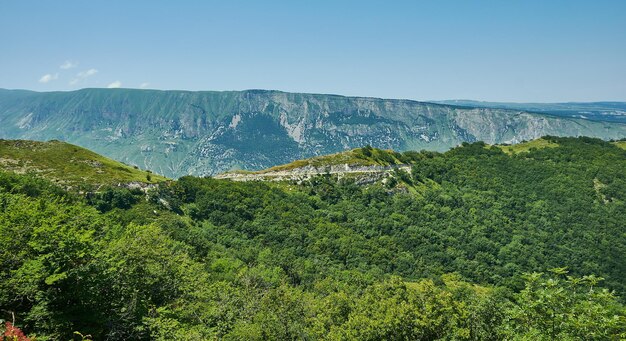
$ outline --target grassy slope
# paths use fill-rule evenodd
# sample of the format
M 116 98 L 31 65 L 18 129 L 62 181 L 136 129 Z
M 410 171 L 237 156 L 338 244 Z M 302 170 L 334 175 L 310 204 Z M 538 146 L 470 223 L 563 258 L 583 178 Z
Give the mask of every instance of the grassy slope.
M 504 145 L 498 145 L 497 147 L 501 149 L 508 154 L 513 154 L 517 153 L 528 152 L 532 148 L 540 149 L 545 148 L 551 148 L 558 147 L 558 144 L 547 140 L 542 138 L 538 139 L 513 145 L 506 146 Z
M 615 141 L 617 142 L 613 142 L 613 144 L 620 148 L 625 149 L 626 151 L 626 141 Z
M 371 148 L 370 155 L 366 155 L 366 148 L 357 148 L 349 151 L 314 157 L 309 159 L 297 160 L 290 163 L 269 168 L 264 170 L 254 172 L 240 171 L 236 171 L 239 172 L 253 174 L 260 174 L 269 172 L 288 171 L 309 166 L 318 168 L 322 167 L 335 165 L 368 166 L 386 166 L 404 163 L 398 159 L 399 154 L 389 150 L 383 150 L 375 148 Z
M 111 185 L 121 183 L 136 182 L 153 183 L 168 180 L 164 177 L 141 170 L 102 156 L 89 150 L 70 144 L 58 141 L 40 142 L 24 140 L 0 140 L 0 169 L 21 173 L 32 172 L 59 183 L 69 185 L 89 184 L 94 185 Z

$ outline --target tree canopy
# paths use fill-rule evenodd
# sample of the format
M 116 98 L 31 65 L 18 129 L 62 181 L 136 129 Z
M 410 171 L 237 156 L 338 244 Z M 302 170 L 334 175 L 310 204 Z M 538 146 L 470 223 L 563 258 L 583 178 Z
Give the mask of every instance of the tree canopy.
M 223 339 L 442 340 L 616 340 L 626 337 L 626 310 L 623 296 L 626 291 L 626 150 L 598 139 L 546 137 L 554 146 L 517 152 L 481 143 L 466 144 L 445 153 L 409 152 L 393 157 L 414 164 L 411 173 L 395 174 L 395 183 L 358 185 L 353 180 L 319 176 L 303 183 L 236 182 L 206 178 L 184 177 L 145 192 L 111 187 L 86 195 L 70 192 L 35 176 L 0 172 L 0 301 L 0 320 L 6 338 L 17 329 L 40 340 L 84 338 L 119 340 Z

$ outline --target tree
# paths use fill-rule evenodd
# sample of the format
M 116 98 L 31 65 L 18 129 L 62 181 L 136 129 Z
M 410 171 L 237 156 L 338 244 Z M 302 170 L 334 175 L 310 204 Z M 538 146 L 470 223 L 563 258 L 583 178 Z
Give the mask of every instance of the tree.
M 503 327 L 512 339 L 532 338 L 538 340 L 568 340 L 572 339 L 601 340 L 620 339 L 626 335 L 626 309 L 617 299 L 613 292 L 606 289 L 598 288 L 597 284 L 603 279 L 592 275 L 580 277 L 567 276 L 566 268 L 556 268 L 547 276 L 542 273 L 532 273 L 525 275 L 526 281 L 525 287 L 516 297 L 516 304 L 508 312 L 512 323 Z

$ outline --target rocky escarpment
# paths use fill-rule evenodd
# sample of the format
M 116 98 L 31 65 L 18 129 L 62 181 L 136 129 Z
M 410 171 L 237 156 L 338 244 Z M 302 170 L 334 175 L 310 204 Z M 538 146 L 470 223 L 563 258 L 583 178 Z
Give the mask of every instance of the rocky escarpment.
M 424 149 L 442 151 L 461 143 L 481 140 L 490 143 L 514 143 L 546 135 L 563 136 L 592 136 L 607 139 L 626 137 L 626 125 L 536 114 L 516 110 L 462 107 L 405 100 L 392 100 L 256 90 L 221 92 L 204 92 L 108 89 L 84 89 L 79 91 L 42 93 L 23 91 L 0 90 L 0 138 L 19 138 L 37 140 L 57 139 L 80 145 L 112 158 L 171 177 L 186 175 L 211 175 L 235 169 L 258 170 L 300 159 L 368 145 L 400 151 Z
M 369 166 L 343 164 L 318 167 L 312 166 L 307 166 L 286 170 L 271 170 L 256 172 L 229 172 L 217 175 L 215 178 L 220 179 L 229 179 L 235 181 L 286 181 L 303 182 L 317 176 L 325 175 L 334 176 L 340 179 L 349 177 L 354 179 L 357 184 L 373 183 L 391 176 L 394 172 L 401 171 L 410 172 L 411 166 L 403 164 L 401 165 L 379 166 L 380 165 Z

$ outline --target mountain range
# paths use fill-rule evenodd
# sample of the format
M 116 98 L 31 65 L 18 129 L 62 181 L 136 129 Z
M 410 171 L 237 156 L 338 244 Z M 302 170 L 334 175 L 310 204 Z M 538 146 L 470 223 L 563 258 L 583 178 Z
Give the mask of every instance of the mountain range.
M 0 89 L 0 139 L 62 140 L 87 148 L 111 158 L 173 178 L 189 174 L 204 176 L 231 170 L 258 170 L 304 158 L 333 153 L 368 145 L 383 149 L 444 151 L 463 142 L 484 141 L 490 144 L 519 142 L 547 135 L 564 136 L 588 136 L 606 139 L 626 138 L 626 124 L 609 120 L 592 120 L 542 112 L 533 112 L 521 107 L 488 107 L 466 103 L 445 104 L 402 100 L 297 93 L 263 90 L 194 92 L 126 89 L 87 89 L 65 92 L 40 92 Z
M 517 110 L 522 110 L 564 117 L 580 118 L 598 121 L 617 122 L 626 123 L 626 102 L 577 102 L 555 103 L 521 103 L 499 102 L 490 102 L 467 100 L 447 100 L 445 101 L 436 101 L 435 103 L 454 105 L 475 107 L 498 108 Z

